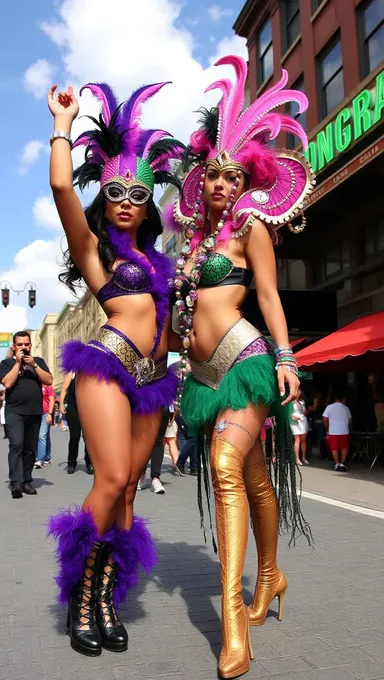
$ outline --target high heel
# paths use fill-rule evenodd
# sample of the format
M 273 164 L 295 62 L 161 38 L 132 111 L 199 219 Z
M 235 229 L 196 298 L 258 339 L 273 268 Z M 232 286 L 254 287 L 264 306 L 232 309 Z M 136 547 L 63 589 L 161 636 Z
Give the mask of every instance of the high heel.
M 287 588 L 279 594 L 277 595 L 278 599 L 278 620 L 281 621 L 283 620 L 283 605 L 285 597 L 287 590 Z
M 264 624 L 267 616 L 268 611 L 273 600 L 277 597 L 279 602 L 278 611 L 278 620 L 282 622 L 283 616 L 283 604 L 288 585 L 286 578 L 282 572 L 280 572 L 280 577 L 278 582 L 274 587 L 273 583 L 263 583 L 259 580 L 257 585 L 254 600 L 252 604 L 249 608 L 249 613 L 250 625 L 256 626 L 260 626 Z
M 110 552 L 109 548 L 106 544 L 103 549 L 99 583 L 98 595 L 96 603 L 96 621 L 102 637 L 102 644 L 104 648 L 111 651 L 120 652 L 126 651 L 128 647 L 128 635 L 126 629 L 119 619 L 113 603 L 113 596 L 116 582 L 117 568 Z
M 216 523 L 221 572 L 222 590 L 222 649 L 220 654 L 218 670 L 221 677 L 225 679 L 235 678 L 250 670 L 250 660 L 253 656 L 250 638 L 248 613 L 243 601 L 242 592 L 242 578 L 248 534 L 249 515 L 243 477 L 244 459 L 240 451 L 219 435 L 212 441 L 210 458 L 216 509 Z
M 84 574 L 72 595 L 69 604 L 69 608 L 67 622 L 69 628 L 70 642 L 72 648 L 79 653 L 88 656 L 97 656 L 101 654 L 102 648 L 102 640 L 101 635 L 96 623 L 96 603 L 97 589 L 99 577 L 99 560 L 100 544 L 95 544 L 87 560 Z
M 244 469 L 244 479 L 250 508 L 252 523 L 258 554 L 258 569 L 257 582 L 253 601 L 248 610 L 250 625 L 264 625 L 269 608 L 275 597 L 279 597 L 279 612 L 278 619 L 282 621 L 283 603 L 288 585 L 286 577 L 279 569 L 276 561 L 279 524 L 277 500 L 270 479 L 265 461 L 261 460 L 260 464 L 251 466 L 246 463 Z

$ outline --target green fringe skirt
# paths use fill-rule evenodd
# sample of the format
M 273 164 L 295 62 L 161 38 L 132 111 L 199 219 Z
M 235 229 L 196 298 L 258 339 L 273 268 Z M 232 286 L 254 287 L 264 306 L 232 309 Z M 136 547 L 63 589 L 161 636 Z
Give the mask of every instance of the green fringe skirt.
M 281 407 L 284 397 L 280 397 L 276 374 L 274 357 L 268 353 L 252 356 L 234 364 L 227 372 L 217 390 L 207 386 L 195 379 L 192 374 L 187 375 L 181 405 L 181 412 L 186 423 L 198 431 L 199 472 L 202 467 L 209 512 L 209 443 L 204 431 L 204 424 L 214 424 L 220 411 L 228 408 L 235 411 L 244 409 L 250 404 L 270 406 L 269 417 L 275 417 L 276 427 L 267 433 L 266 452 L 270 474 L 279 503 L 280 527 L 284 533 L 290 533 L 290 544 L 295 543 L 297 536 L 304 535 L 310 545 L 313 541 L 311 530 L 303 516 L 300 505 L 302 478 L 295 462 L 291 424 L 292 405 Z M 201 494 L 202 479 L 199 475 L 199 504 L 203 529 L 204 528 L 203 509 Z

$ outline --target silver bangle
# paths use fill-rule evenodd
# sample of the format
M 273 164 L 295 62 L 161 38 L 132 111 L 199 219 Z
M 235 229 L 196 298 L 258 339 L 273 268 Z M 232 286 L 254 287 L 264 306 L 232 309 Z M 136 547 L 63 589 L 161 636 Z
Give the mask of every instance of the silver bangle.
M 52 135 L 49 141 L 51 147 L 55 139 L 61 138 L 66 140 L 72 147 L 72 140 L 70 134 L 64 131 L 59 130 L 55 130 Z

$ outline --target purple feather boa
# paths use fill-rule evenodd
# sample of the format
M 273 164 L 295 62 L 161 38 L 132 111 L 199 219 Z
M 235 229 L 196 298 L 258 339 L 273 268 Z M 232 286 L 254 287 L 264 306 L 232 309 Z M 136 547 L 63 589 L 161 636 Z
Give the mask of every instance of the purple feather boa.
M 157 334 L 155 340 L 155 347 L 158 344 L 164 327 L 165 322 L 170 310 L 170 287 L 169 280 L 173 278 L 173 267 L 171 262 L 167 256 L 157 251 L 152 243 L 147 243 L 143 248 L 143 256 L 132 249 L 132 239 L 126 231 L 120 229 L 110 224 L 107 229 L 113 247 L 117 258 L 131 262 L 142 268 L 145 272 L 151 284 L 151 293 L 155 302 L 156 312 Z
M 177 377 L 172 366 L 164 377 L 141 387 L 136 387 L 136 381 L 115 355 L 111 353 L 106 354 L 89 345 L 85 345 L 80 341 L 74 340 L 67 342 L 61 346 L 61 364 L 65 373 L 75 372 L 95 377 L 100 381 L 116 381 L 122 392 L 127 395 L 133 413 L 148 414 L 157 412 L 160 408 L 167 407 L 175 400 L 177 385 Z
M 139 577 L 139 569 L 142 568 L 146 574 L 149 574 L 158 562 L 158 557 L 156 548 L 148 528 L 144 519 L 136 516 L 134 518 L 132 527 L 129 531 L 120 529 L 115 526 L 103 537 L 103 540 L 110 544 L 112 549 L 112 556 L 117 566 L 117 575 L 113 598 L 115 608 L 125 601 L 128 591 L 137 584 Z
M 57 541 L 56 559 L 59 567 L 59 572 L 55 579 L 59 588 L 58 599 L 59 603 L 63 605 L 69 602 L 72 592 L 84 574 L 86 561 L 92 549 L 94 543 L 100 541 L 91 512 L 82 510 L 76 506 L 73 512 L 69 509 L 62 510 L 58 515 L 50 517 L 48 523 L 48 536 L 52 535 Z
M 110 544 L 113 558 L 117 566 L 117 577 L 114 592 L 114 603 L 116 607 L 125 600 L 129 590 L 138 583 L 140 567 L 148 574 L 158 562 L 157 551 L 144 519 L 139 517 L 134 517 L 131 530 L 125 530 L 114 527 L 102 537 L 99 537 L 91 512 L 82 510 L 79 506 L 72 511 L 67 508 L 57 515 L 50 517 L 48 524 L 48 535 L 54 536 L 58 543 L 56 557 L 59 568 L 59 573 L 55 580 L 59 587 L 58 600 L 60 604 L 64 605 L 69 602 L 73 591 L 83 576 L 86 565 L 86 561 L 91 552 L 93 544 L 97 542 L 106 542 Z

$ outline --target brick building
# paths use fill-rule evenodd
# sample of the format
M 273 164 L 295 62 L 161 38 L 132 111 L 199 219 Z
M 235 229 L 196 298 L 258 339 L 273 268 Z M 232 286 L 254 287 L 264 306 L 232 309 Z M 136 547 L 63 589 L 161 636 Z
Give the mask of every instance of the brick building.
M 282 241 L 277 250 L 279 286 L 282 290 L 334 291 L 337 295 L 338 321 L 340 325 L 368 313 L 384 310 L 384 205 L 382 196 L 384 183 L 384 43 L 384 0 L 247 0 L 234 26 L 236 33 L 246 38 L 249 52 L 249 86 L 252 101 L 280 78 L 282 67 L 289 72 L 289 86 L 306 92 L 310 102 L 309 110 L 300 116 L 310 141 L 307 154 L 317 174 L 317 185 L 306 210 L 308 223 L 304 234 L 294 235 L 285 228 L 281 230 Z M 292 148 L 295 142 L 289 135 L 282 134 L 276 145 Z M 290 113 L 299 117 L 295 110 L 291 108 Z

